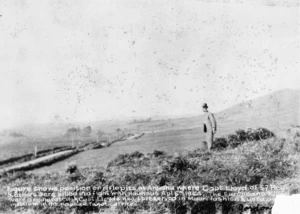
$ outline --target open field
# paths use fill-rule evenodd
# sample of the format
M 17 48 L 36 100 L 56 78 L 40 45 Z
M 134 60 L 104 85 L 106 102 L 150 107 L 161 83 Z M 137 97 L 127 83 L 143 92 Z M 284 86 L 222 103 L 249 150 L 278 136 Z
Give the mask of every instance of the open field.
M 110 147 L 97 150 L 86 151 L 76 155 L 62 162 L 57 163 L 51 166 L 32 171 L 40 174 L 46 171 L 59 171 L 63 170 L 68 162 L 75 162 L 80 167 L 106 166 L 108 162 L 120 154 L 138 151 L 145 153 L 153 152 L 153 150 L 162 150 L 170 153 L 181 152 L 187 149 L 189 150 L 203 147 L 204 136 L 202 130 L 202 119 L 200 115 L 199 117 L 182 118 L 163 121 L 155 121 L 138 124 L 141 131 L 147 133 L 141 138 L 136 140 L 117 142 Z M 228 134 L 232 133 L 236 130 L 241 129 L 265 127 L 273 131 L 277 136 L 281 136 L 290 126 L 299 124 L 299 118 L 300 114 L 299 107 L 299 90 L 282 91 L 250 101 L 251 107 L 249 108 L 247 103 L 240 104 L 216 114 L 216 118 L 218 122 L 218 130 L 216 137 L 224 136 Z M 276 108 L 270 108 L 276 104 Z M 155 133 L 151 132 L 155 129 Z
M 162 150 L 170 153 L 181 152 L 187 149 L 191 149 L 203 147 L 204 135 L 202 131 L 202 115 L 190 117 L 159 120 L 155 120 L 139 123 L 133 123 L 130 121 L 125 121 L 106 123 L 102 124 L 100 123 L 93 126 L 94 131 L 89 139 L 81 140 L 81 144 L 79 144 L 79 140 L 75 141 L 75 146 L 91 142 L 96 140 L 95 131 L 100 130 L 110 133 L 112 141 L 116 136 L 115 130 L 118 128 L 132 132 L 146 134 L 140 138 L 135 140 L 128 140 L 117 142 L 109 147 L 95 150 L 88 150 L 80 153 L 61 162 L 32 171 L 40 174 L 47 171 L 60 171 L 64 169 L 66 164 L 70 162 L 76 162 L 79 167 L 106 166 L 107 163 L 118 155 L 124 153 L 129 153 L 135 151 L 139 151 L 145 153 L 153 152 L 153 150 Z M 275 134 L 280 136 L 284 131 L 292 125 L 299 125 L 299 90 L 284 90 L 240 104 L 215 114 L 218 124 L 218 129 L 216 137 L 224 136 L 238 129 L 242 129 L 264 127 L 272 130 Z M 23 139 L 15 140 L 9 143 L 2 144 L 0 152 L 2 160 L 10 157 L 17 156 L 21 154 L 32 154 L 34 151 L 34 146 L 37 145 L 39 150 L 52 148 L 56 146 L 69 146 L 72 144 L 70 140 L 64 140 L 58 137 L 47 139 L 44 134 L 44 140 L 32 140 L 28 139 L 22 143 L 20 141 Z M 60 134 L 64 131 L 60 129 Z
M 59 198 L 58 203 L 46 207 L 42 206 L 35 209 L 43 213 L 59 213 L 58 208 L 66 213 L 83 213 L 80 211 L 94 211 L 94 213 L 134 213 L 138 214 L 149 213 L 180 213 L 191 213 L 238 213 L 227 211 L 232 208 L 237 209 L 237 205 L 255 206 L 258 202 L 262 206 L 273 207 L 275 194 L 268 193 L 273 192 L 287 194 L 299 192 L 300 188 L 299 177 L 299 156 L 300 152 L 299 127 L 295 127 L 288 132 L 287 138 L 278 138 L 265 129 L 261 132 L 257 130 L 243 134 L 235 134 L 235 138 L 226 138 L 226 147 L 215 147 L 210 153 L 200 149 L 193 149 L 178 155 L 157 151 L 150 154 L 144 154 L 138 151 L 120 155 L 116 158 L 108 157 L 111 161 L 105 168 L 93 167 L 79 167 L 75 164 L 69 164 L 67 170 L 40 174 L 22 173 L 9 174 L 0 178 L 0 183 L 3 187 L 7 185 L 12 186 L 24 186 L 28 187 L 45 186 L 63 188 L 67 186 L 72 189 L 67 193 L 75 193 L 77 187 L 90 188 L 98 186 L 93 196 L 82 195 L 80 200 L 91 200 L 95 202 L 107 201 L 108 202 L 101 212 L 93 206 L 78 206 L 77 202 L 71 209 L 61 206 L 67 202 L 78 200 L 72 195 L 64 195 Z M 121 200 L 124 196 L 117 196 L 120 187 L 132 187 L 121 191 L 128 194 L 154 191 L 163 198 L 167 191 L 171 196 L 175 191 L 149 190 L 140 190 L 139 187 L 173 187 L 178 190 L 181 194 L 187 196 L 183 204 L 180 199 L 174 202 L 169 200 L 161 201 L 148 200 L 146 195 L 142 201 L 135 201 L 130 205 L 120 205 L 116 206 L 116 202 L 109 199 L 117 197 Z M 222 187 L 227 187 L 222 190 L 218 189 L 212 190 L 217 197 L 226 192 L 223 196 L 225 200 L 219 203 L 214 200 L 198 201 L 197 197 L 214 197 L 203 187 L 210 188 Z M 0 203 L 4 204 L 2 211 L 9 213 L 16 213 L 18 209 L 12 209 L 14 202 L 9 202 L 5 196 L 0 194 Z M 236 194 L 236 191 L 230 188 L 245 187 L 239 194 L 249 193 L 237 200 L 231 201 L 226 200 L 227 194 Z M 188 194 L 194 190 L 180 189 L 184 187 L 199 188 L 202 194 L 197 196 L 199 189 L 193 197 Z M 46 195 L 42 197 L 58 197 L 55 193 L 60 190 L 52 190 L 50 196 Z M 268 200 L 262 202 L 257 195 L 268 198 Z M 104 189 L 107 185 L 118 189 Z M 252 185 L 259 187 L 251 190 Z M 51 190 L 40 190 L 44 193 Z M 27 209 L 32 212 L 32 207 Z M 91 153 L 85 154 L 91 157 Z M 138 194 L 131 197 L 139 197 Z M 187 208 L 193 211 L 187 212 Z M 104 149 L 99 151 L 108 152 Z M 101 195 L 106 192 L 105 196 Z

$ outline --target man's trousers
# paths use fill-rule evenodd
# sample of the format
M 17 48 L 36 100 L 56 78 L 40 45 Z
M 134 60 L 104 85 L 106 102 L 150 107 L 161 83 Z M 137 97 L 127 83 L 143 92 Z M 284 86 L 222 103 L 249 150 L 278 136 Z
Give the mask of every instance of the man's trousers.
M 208 130 L 206 133 L 206 139 L 208 150 L 209 151 L 210 151 L 212 146 L 214 134 L 212 131 Z

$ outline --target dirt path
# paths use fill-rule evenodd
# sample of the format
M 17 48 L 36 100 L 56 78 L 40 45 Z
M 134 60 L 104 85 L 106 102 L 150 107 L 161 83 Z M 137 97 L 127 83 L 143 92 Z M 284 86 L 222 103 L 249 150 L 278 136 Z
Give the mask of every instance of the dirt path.
M 68 150 L 64 151 L 56 153 L 42 157 L 32 160 L 22 163 L 11 166 L 1 169 L 0 170 L 0 174 L 6 171 L 11 171 L 23 168 L 31 165 L 35 165 L 42 162 L 52 159 L 55 159 L 61 157 L 63 155 L 69 154 L 75 151 L 73 150 Z

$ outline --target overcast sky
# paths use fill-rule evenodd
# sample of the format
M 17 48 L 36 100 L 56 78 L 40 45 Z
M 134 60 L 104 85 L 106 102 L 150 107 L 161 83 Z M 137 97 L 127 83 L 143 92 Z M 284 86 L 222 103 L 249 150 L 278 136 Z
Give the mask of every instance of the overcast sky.
M 297 6 L 250 3 L 208 3 L 197 0 L 79 0 L 0 0 L 0 122 L 0 128 L 29 123 L 92 121 L 114 118 L 181 115 L 201 113 L 201 103 L 207 102 L 211 110 L 215 112 L 240 102 L 284 88 L 299 88 L 299 10 Z

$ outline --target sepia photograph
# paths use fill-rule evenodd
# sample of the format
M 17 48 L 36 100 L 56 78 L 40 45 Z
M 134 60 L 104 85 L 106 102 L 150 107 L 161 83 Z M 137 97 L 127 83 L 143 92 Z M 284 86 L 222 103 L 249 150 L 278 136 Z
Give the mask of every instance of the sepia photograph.
M 300 0 L 0 0 L 0 214 L 300 214 Z

